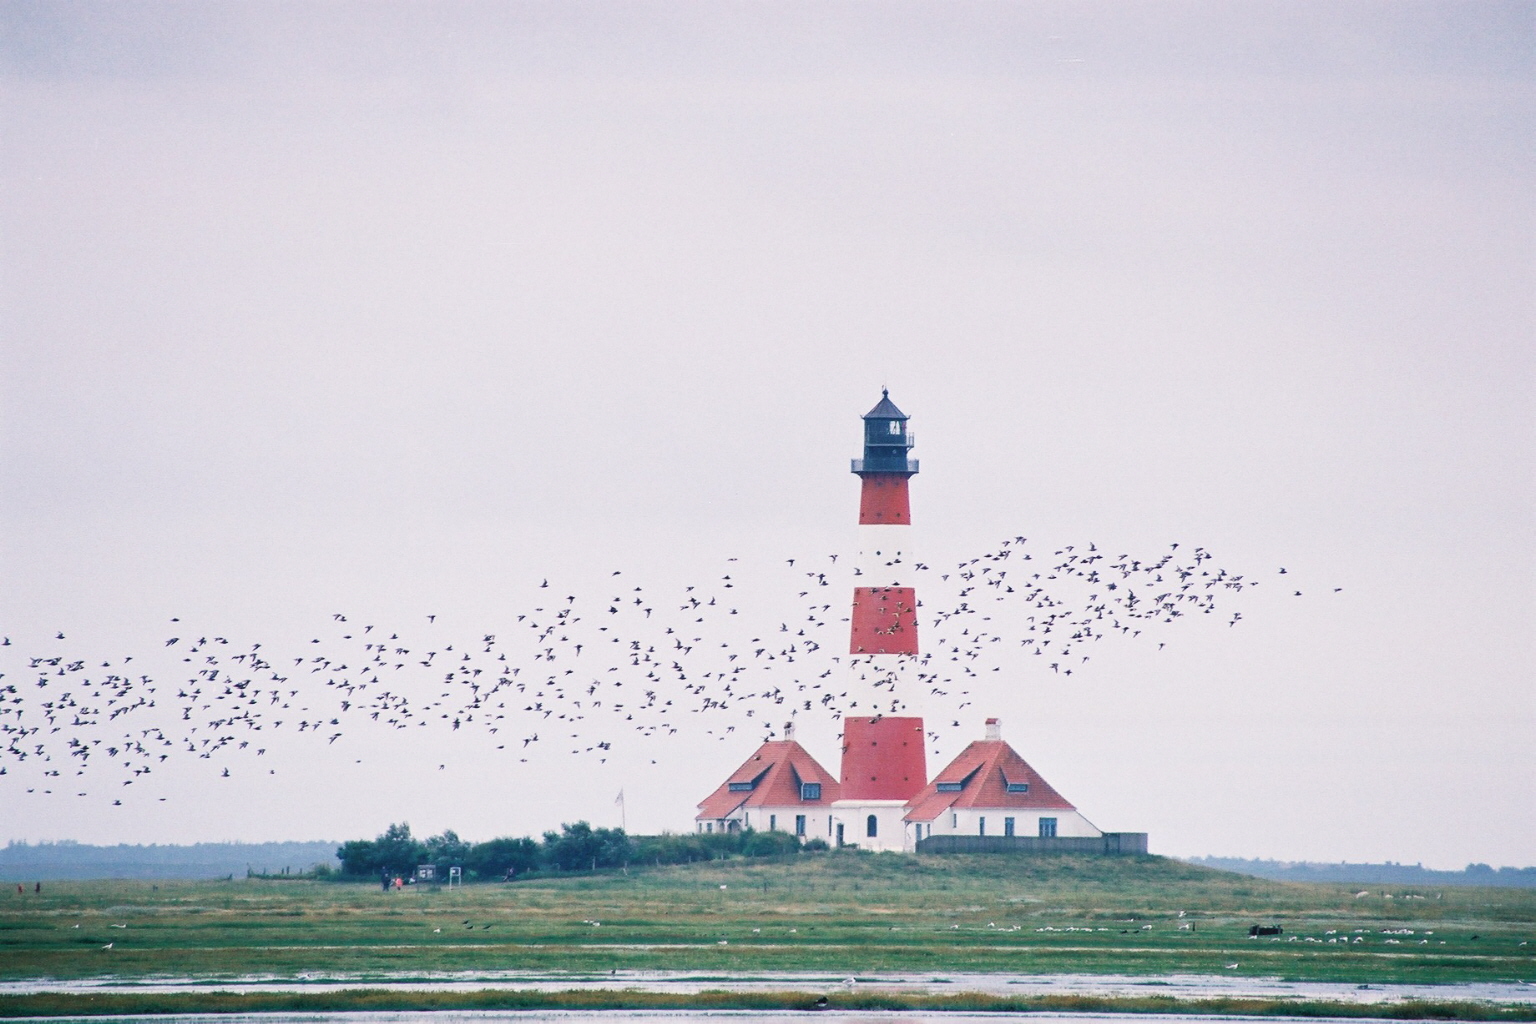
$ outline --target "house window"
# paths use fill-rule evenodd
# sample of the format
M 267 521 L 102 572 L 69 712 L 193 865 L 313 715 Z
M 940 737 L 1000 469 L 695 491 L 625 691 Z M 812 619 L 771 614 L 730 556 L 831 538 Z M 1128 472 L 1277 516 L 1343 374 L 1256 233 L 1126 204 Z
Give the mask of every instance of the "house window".
M 1004 835 L 1010 837 L 1015 835 L 1015 817 L 1005 817 L 1004 822 Z
M 801 814 L 795 816 L 795 834 L 800 837 L 806 836 L 806 826 L 807 822 L 806 815 Z
M 705 824 L 705 831 L 709 833 L 713 833 L 713 823 L 711 822 Z
M 1053 817 L 1041 817 L 1039 821 L 1038 833 L 1040 837 L 1055 837 L 1057 834 L 1057 819 Z
M 820 800 L 822 787 L 820 783 L 802 783 L 800 789 L 800 793 L 802 801 L 813 801 Z
M 728 787 L 729 792 L 744 792 L 753 791 L 755 784 L 752 780 L 740 782 L 729 782 Z
M 776 831 L 776 815 L 770 814 L 769 819 L 769 825 L 768 827 L 770 831 Z
M 1006 784 L 1006 791 L 1010 793 L 1028 793 L 1030 788 L 1028 783 L 1013 783 L 1011 782 Z
M 985 835 L 986 820 L 984 816 L 978 818 L 979 829 L 977 834 L 983 836 Z
M 952 820 L 951 825 L 952 829 L 958 829 L 958 817 L 957 813 L 952 813 Z
M 866 825 L 866 836 L 872 838 L 877 837 L 878 833 L 878 819 L 876 815 L 872 814 L 867 816 Z

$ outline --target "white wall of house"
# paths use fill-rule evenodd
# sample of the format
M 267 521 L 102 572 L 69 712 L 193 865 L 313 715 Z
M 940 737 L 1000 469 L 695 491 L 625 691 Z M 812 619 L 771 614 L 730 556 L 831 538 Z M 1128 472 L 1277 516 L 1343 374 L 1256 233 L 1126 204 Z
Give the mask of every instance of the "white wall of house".
M 1103 833 L 1075 810 L 1028 810 L 1013 808 L 974 808 L 945 811 L 930 823 L 923 823 L 922 838 L 932 835 L 979 835 L 1000 836 L 1008 834 L 1008 820 L 1012 819 L 1013 834 L 1019 836 L 1040 836 L 1040 819 L 1055 819 L 1055 836 L 1066 837 L 1100 837 Z
M 833 843 L 835 834 L 835 826 L 828 805 L 801 805 L 740 808 L 724 818 L 696 820 L 696 832 L 707 833 L 749 829 L 757 831 L 778 831 L 801 835 L 804 840 L 821 839 Z M 804 833 L 797 833 L 797 819 L 804 816 Z
M 800 833 L 805 840 L 822 839 L 832 843 L 833 834 L 829 822 L 831 816 L 827 805 L 801 805 L 770 806 L 746 810 L 743 827 L 749 827 L 757 831 L 778 831 L 797 834 L 797 817 L 804 816 L 804 832 Z
M 914 849 L 912 833 L 905 821 L 906 800 L 875 800 L 861 801 L 835 801 L 831 806 L 833 822 L 833 838 L 828 841 L 836 846 L 836 824 L 841 823 L 844 827 L 843 843 L 868 850 L 901 852 Z M 870 816 L 875 819 L 876 836 L 868 836 Z
M 1007 835 L 1010 817 L 1014 836 L 1040 836 L 1040 819 L 1054 819 L 1056 837 L 1099 837 L 1104 833 L 1075 810 L 1024 810 L 1013 808 L 980 808 L 946 811 L 931 822 L 908 823 L 904 817 L 905 801 L 839 801 L 831 805 L 742 808 L 725 818 L 695 822 L 698 832 L 723 832 L 735 829 L 773 830 L 796 833 L 797 816 L 805 815 L 804 839 L 822 839 L 835 846 L 838 824 L 844 827 L 843 843 L 874 851 L 913 852 L 917 840 L 933 835 Z M 875 816 L 877 836 L 868 837 L 868 817 Z

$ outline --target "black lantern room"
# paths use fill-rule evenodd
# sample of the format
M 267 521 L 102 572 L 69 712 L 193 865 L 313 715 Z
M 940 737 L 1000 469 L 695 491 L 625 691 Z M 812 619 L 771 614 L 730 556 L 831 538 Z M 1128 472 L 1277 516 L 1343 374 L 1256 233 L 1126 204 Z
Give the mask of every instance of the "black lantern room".
M 882 399 L 864 418 L 864 458 L 853 460 L 852 471 L 857 474 L 874 473 L 895 473 L 909 476 L 918 472 L 918 462 L 908 458 L 908 450 L 915 444 L 908 426 L 908 416 L 891 402 L 886 389 L 882 389 Z

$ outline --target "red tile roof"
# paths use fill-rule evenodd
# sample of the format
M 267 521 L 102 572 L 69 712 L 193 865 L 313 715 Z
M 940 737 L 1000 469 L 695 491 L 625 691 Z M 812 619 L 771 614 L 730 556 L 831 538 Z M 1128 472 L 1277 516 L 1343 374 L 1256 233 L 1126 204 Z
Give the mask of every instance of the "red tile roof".
M 1003 740 L 982 740 L 973 742 L 908 803 L 907 821 L 932 821 L 951 808 L 975 808 L 1076 810 L 1062 797 Z M 941 792 L 938 788 L 941 783 L 964 783 L 959 791 Z M 1008 783 L 1028 783 L 1028 792 L 1007 792 Z
M 818 764 L 794 739 L 766 742 L 699 805 L 698 820 L 726 818 L 743 807 L 790 806 L 822 807 L 839 798 L 840 788 L 836 779 Z M 801 782 L 821 784 L 821 798 L 816 800 L 801 800 Z M 731 783 L 750 783 L 756 781 L 751 791 L 731 791 Z

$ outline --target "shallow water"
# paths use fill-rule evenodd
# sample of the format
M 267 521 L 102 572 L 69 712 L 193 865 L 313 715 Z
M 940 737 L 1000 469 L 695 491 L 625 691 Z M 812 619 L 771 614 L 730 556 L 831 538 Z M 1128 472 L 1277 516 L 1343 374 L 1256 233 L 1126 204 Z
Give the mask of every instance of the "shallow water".
M 498 989 L 548 992 L 605 989 L 684 994 L 712 991 L 792 991 L 818 993 L 877 990 L 904 993 L 950 994 L 972 992 L 1019 996 L 1080 995 L 1131 997 L 1162 996 L 1184 999 L 1223 997 L 1332 1001 L 1371 1005 L 1405 1000 L 1474 1001 L 1508 1004 L 1536 1004 L 1536 983 L 1389 984 L 1362 986 L 1350 983 L 1282 980 L 1276 977 L 1247 977 L 1239 975 L 1044 975 L 989 973 L 890 973 L 847 976 L 823 973 L 777 972 L 730 976 L 698 972 L 626 971 L 595 974 L 507 971 L 451 973 L 303 974 L 289 977 L 247 976 L 218 979 L 181 977 L 122 979 L 109 976 L 83 979 L 33 979 L 0 983 L 0 994 L 120 992 L 231 992 L 332 991 L 361 988 L 407 991 L 463 991 Z
M 46 1018 L 48 1024 L 113 1021 L 152 1024 L 415 1024 L 426 1020 L 434 1024 L 560 1024 L 586 1024 L 593 1021 L 678 1023 L 731 1021 L 735 1024 L 801 1024 L 809 1019 L 837 1024 L 981 1024 L 1010 1019 L 1036 1019 L 1057 1020 L 1079 1024 L 1126 1024 L 1127 1020 L 1148 1024 L 1189 1024 L 1191 1015 L 1010 1013 L 970 1014 L 942 1014 L 895 1011 L 598 1011 L 470 1011 L 205 1014 L 73 1018 L 63 1017 Z M 1274 1018 L 1228 1016 L 1196 1018 L 1200 1019 L 1274 1024 Z M 1290 1017 L 1287 1024 L 1312 1022 L 1338 1024 L 1337 1019 Z M 1351 1018 L 1351 1024 L 1389 1024 L 1382 1018 Z M 13 1018 L 19 1021 L 40 1021 L 44 1018 Z

